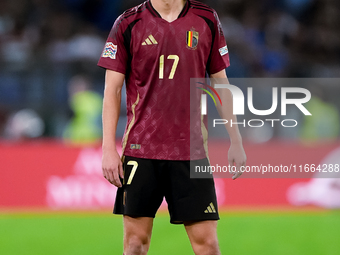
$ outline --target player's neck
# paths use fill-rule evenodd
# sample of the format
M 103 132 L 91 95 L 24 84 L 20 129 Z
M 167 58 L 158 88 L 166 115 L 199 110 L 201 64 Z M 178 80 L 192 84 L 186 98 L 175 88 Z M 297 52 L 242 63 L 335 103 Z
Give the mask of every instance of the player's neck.
M 184 7 L 186 0 L 150 0 L 152 5 L 157 12 L 161 15 L 161 17 L 169 22 L 176 20 L 179 15 Z

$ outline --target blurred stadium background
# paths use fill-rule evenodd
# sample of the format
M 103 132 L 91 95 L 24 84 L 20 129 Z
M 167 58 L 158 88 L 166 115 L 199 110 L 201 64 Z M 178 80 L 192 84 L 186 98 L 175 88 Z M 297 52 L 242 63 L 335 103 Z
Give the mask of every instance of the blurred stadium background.
M 122 218 L 110 215 L 116 189 L 101 178 L 101 108 L 105 71 L 96 66 L 107 36 L 114 21 L 123 11 L 142 2 L 134 0 L 1 0 L 0 7 L 0 254 L 122 254 Z M 340 34 L 340 3 L 336 0 L 209 0 L 203 1 L 218 10 L 230 52 L 231 66 L 227 70 L 228 75 L 238 86 L 238 78 L 304 78 L 300 86 L 310 90 L 313 98 L 306 106 L 314 115 L 308 118 L 291 108 L 287 115 L 299 121 L 298 127 L 287 130 L 279 127 L 258 129 L 242 128 L 249 165 L 275 164 L 340 164 L 340 116 Z M 222 219 L 218 225 L 222 254 L 309 254 L 331 255 L 340 254 L 339 232 L 340 226 L 340 189 L 339 172 L 330 178 L 318 178 L 313 173 L 295 178 L 242 178 L 234 182 L 229 179 L 215 179 Z M 150 254 L 193 254 L 183 228 L 170 225 L 164 205 L 156 221 Z M 272 85 L 254 85 L 254 105 L 260 109 L 268 109 L 271 105 Z M 226 136 L 218 132 L 212 135 L 210 145 L 212 158 L 223 157 L 228 145 L 221 139 Z M 121 138 L 125 127 L 124 106 L 118 132 Z M 239 84 L 244 93 L 247 88 Z M 253 117 L 247 112 L 245 118 Z

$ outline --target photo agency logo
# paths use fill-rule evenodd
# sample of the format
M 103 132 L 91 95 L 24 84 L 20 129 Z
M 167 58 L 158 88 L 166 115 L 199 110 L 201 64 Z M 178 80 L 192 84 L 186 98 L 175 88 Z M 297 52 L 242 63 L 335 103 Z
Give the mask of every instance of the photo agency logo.
M 217 104 L 215 97 L 219 100 L 220 105 L 222 106 L 222 100 L 216 89 L 229 89 L 233 98 L 233 115 L 245 115 L 245 95 L 239 87 L 229 84 L 217 84 L 213 87 L 202 82 L 196 82 L 204 87 L 196 87 L 199 89 L 207 93 L 201 95 L 201 115 L 207 115 L 207 94 L 213 99 L 216 108 Z M 281 112 L 280 113 L 282 117 L 287 116 L 287 105 L 293 105 L 299 109 L 305 116 L 309 116 L 313 115 L 305 108 L 304 104 L 310 101 L 311 97 L 311 93 L 308 89 L 296 87 L 282 87 L 280 101 Z M 236 125 L 240 125 L 244 127 L 263 127 L 267 121 L 273 128 L 276 124 L 280 124 L 283 127 L 296 127 L 298 124 L 298 120 L 294 119 L 287 119 L 283 118 L 279 119 L 275 118 L 262 118 L 239 121 L 235 122 L 231 119 L 213 119 L 213 127 L 220 125 L 225 125 L 227 124 L 231 126 Z M 277 111 L 279 104 L 279 87 L 272 87 L 272 104 L 270 108 L 265 110 L 260 110 L 255 108 L 253 103 L 254 99 L 253 87 L 247 87 L 247 106 L 249 111 L 256 116 L 269 116 Z M 298 94 L 300 98 L 288 98 L 290 94 Z

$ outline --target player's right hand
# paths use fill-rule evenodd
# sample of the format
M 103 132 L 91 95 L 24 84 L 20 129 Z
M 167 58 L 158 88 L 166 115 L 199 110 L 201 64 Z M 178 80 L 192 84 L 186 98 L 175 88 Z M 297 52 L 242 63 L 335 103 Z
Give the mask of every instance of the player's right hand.
M 122 182 L 121 184 L 120 178 L 122 179 L 124 178 L 123 167 L 121 159 L 117 151 L 116 150 L 114 151 L 103 151 L 102 166 L 103 176 L 112 184 L 118 187 L 122 187 Z

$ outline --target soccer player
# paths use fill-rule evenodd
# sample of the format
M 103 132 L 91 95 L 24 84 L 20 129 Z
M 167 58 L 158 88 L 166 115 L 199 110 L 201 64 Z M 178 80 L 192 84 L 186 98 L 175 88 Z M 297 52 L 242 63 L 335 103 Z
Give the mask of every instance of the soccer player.
M 213 178 L 199 179 L 190 178 L 190 163 L 205 165 L 209 164 L 203 144 L 202 132 L 190 132 L 190 78 L 204 78 L 208 73 L 211 78 L 226 78 L 225 68 L 229 65 L 228 51 L 220 23 L 216 12 L 205 4 L 191 0 L 148 0 L 143 3 L 123 13 L 114 23 L 98 65 L 106 69 L 103 115 L 103 158 L 102 165 L 104 177 L 118 188 L 114 209 L 114 213 L 124 215 L 124 255 L 147 254 L 149 247 L 154 217 L 165 196 L 167 202 L 171 223 L 184 225 L 195 254 L 220 254 L 216 232 L 218 212 Z M 121 90 L 125 79 L 126 80 L 128 121 L 123 140 L 123 154 L 121 158 L 116 149 L 115 133 L 120 112 Z M 238 127 L 226 126 L 232 142 L 228 155 L 230 164 L 235 164 L 239 170 L 246 160 Z M 225 103 L 218 109 L 222 118 L 237 120 L 232 114 L 232 97 L 229 90 L 223 89 L 218 92 Z M 193 139 L 201 141 L 202 146 L 190 154 L 190 136 L 198 136 Z M 242 175 L 239 171 L 233 174 L 233 180 Z

